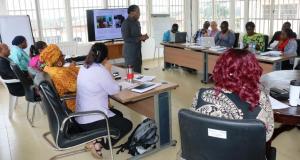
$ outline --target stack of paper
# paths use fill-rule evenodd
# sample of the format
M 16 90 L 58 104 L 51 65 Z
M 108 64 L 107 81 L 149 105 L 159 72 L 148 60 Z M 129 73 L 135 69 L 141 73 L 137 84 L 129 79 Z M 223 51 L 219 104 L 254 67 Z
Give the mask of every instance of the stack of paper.
M 277 57 L 282 55 L 283 54 L 279 51 L 269 51 L 267 52 L 261 52 L 260 55 L 265 56 L 270 56 Z
M 135 77 L 134 80 L 140 82 L 148 82 L 152 81 L 157 77 L 153 76 L 150 76 L 138 75 L 133 76 Z
M 270 96 L 269 97 L 271 103 L 272 109 L 283 109 L 291 107 L 290 106 L 279 101 Z
M 147 83 L 144 83 L 132 89 L 131 90 L 131 91 L 139 93 L 143 93 L 153 89 L 161 85 L 161 83 L 145 82 Z
M 135 83 L 131 83 L 124 80 L 118 82 L 119 86 L 121 86 L 122 91 L 123 90 L 127 89 L 131 89 L 137 86 L 139 84 Z
M 226 47 L 216 46 L 214 47 L 210 47 L 210 49 L 209 50 L 218 52 L 223 51 L 227 49 Z

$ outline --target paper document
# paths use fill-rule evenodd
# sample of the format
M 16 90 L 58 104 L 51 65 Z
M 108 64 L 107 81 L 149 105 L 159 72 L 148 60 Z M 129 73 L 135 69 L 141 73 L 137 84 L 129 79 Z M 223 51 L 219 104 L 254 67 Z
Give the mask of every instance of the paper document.
M 272 108 L 273 109 L 283 109 L 291 107 L 290 106 L 277 100 L 270 96 L 269 97 Z
M 270 56 L 277 57 L 282 55 L 283 54 L 279 51 L 269 51 L 267 52 L 261 52 L 260 55 L 265 56 Z
M 134 75 L 134 79 L 135 81 L 144 82 L 148 82 L 152 81 L 157 77 L 153 76 L 149 76 L 139 75 Z
M 219 51 L 223 51 L 227 49 L 226 47 L 216 46 L 214 47 L 210 47 L 209 50 L 219 52 Z
M 131 91 L 139 93 L 143 93 L 153 89 L 161 85 L 161 83 L 145 82 L 147 83 L 144 83 L 138 86 L 133 88 L 132 90 L 131 88 Z
M 139 85 L 138 83 L 131 83 L 124 80 L 118 82 L 119 86 L 121 86 L 121 90 L 130 89 L 131 89 Z

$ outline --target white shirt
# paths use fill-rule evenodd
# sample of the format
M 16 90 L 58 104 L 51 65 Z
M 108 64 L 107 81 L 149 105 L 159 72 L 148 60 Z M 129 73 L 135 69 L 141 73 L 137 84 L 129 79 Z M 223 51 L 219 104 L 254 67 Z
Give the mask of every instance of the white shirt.
M 109 110 L 108 105 L 109 98 L 108 97 L 109 95 L 113 95 L 118 93 L 120 88 L 116 81 L 113 78 L 111 74 L 103 65 L 94 63 L 89 68 L 81 67 L 78 75 L 77 82 L 76 108 L 76 112 L 90 111 L 95 110 L 99 110 L 105 113 L 109 117 L 113 117 L 115 114 Z M 83 124 L 90 123 L 104 119 L 104 117 L 100 115 L 94 115 L 88 116 L 77 117 L 76 120 L 79 124 Z

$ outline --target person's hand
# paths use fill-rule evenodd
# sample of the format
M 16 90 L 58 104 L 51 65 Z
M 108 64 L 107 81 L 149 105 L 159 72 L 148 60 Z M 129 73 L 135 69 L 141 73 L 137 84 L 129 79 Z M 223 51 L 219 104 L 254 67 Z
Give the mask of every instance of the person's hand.
M 112 71 L 112 64 L 107 60 L 106 59 L 103 63 L 104 67 L 110 72 Z
M 74 61 L 73 60 L 70 64 L 70 67 L 75 67 L 76 66 L 76 62 Z

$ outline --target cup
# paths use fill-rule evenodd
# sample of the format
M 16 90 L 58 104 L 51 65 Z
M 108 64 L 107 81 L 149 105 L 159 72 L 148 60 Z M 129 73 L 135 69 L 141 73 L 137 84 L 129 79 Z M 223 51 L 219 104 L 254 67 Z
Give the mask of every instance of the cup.
M 290 83 L 289 101 L 289 103 L 291 106 L 295 106 L 300 105 L 300 80 L 292 80 Z

